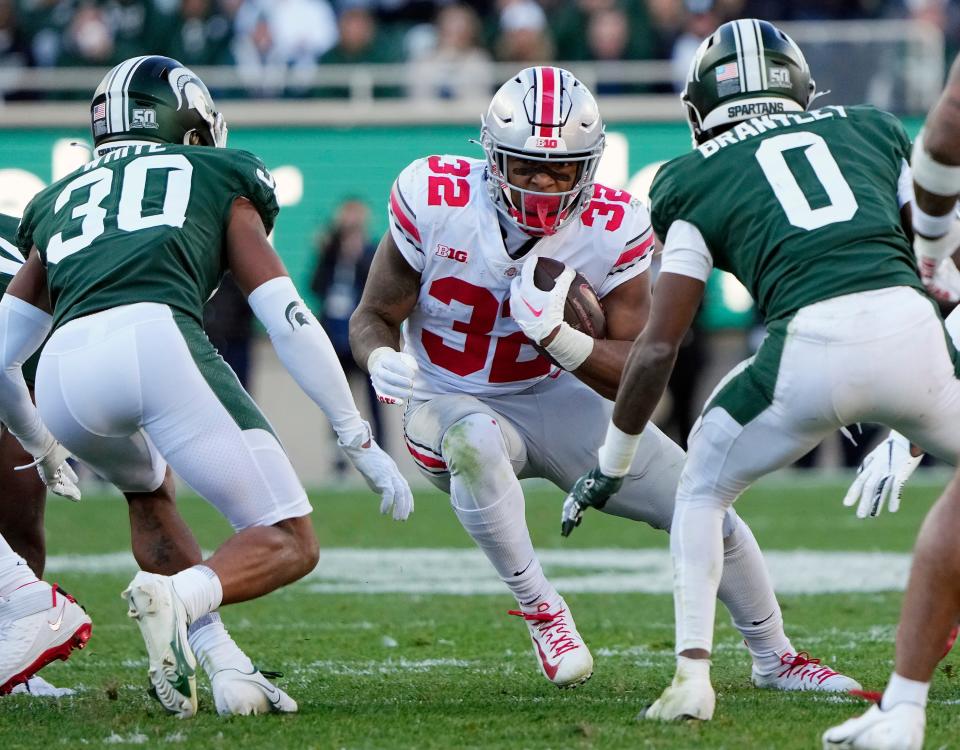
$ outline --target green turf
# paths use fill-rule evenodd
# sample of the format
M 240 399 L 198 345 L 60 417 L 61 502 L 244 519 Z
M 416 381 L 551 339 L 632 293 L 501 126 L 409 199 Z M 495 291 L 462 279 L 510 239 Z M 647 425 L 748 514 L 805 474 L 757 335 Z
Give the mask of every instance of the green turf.
M 702 725 L 661 725 L 633 720 L 641 707 L 653 700 L 672 675 L 672 603 L 668 595 L 570 595 L 567 600 L 597 659 L 594 679 L 577 691 L 561 692 L 546 683 L 537 670 L 523 626 L 504 612 L 512 603 L 506 591 L 500 596 L 380 595 L 319 595 L 298 584 L 258 601 L 224 609 L 224 620 L 240 644 L 263 666 L 287 673 L 280 683 L 301 703 L 299 716 L 220 719 L 213 713 L 210 692 L 201 678 L 201 715 L 185 722 L 169 718 L 147 696 L 144 646 L 118 595 L 129 576 L 66 573 L 56 577 L 83 601 L 96 622 L 90 646 L 67 662 L 43 671 L 52 682 L 81 689 L 76 698 L 51 701 L 21 697 L 0 699 L 0 749 L 161 744 L 194 748 L 657 748 L 814 748 L 823 729 L 863 709 L 851 699 L 769 693 L 748 686 L 749 661 L 739 638 L 724 616 L 718 619 L 714 674 L 719 703 L 715 721 Z M 908 550 L 936 489 L 910 488 L 901 513 L 864 524 L 839 505 L 842 486 L 779 481 L 756 488 L 737 505 L 766 549 Z M 867 687 L 881 688 L 892 665 L 892 642 L 900 598 L 898 594 L 789 596 L 782 600 L 793 641 L 861 679 Z M 440 494 L 418 493 L 417 514 L 404 525 L 377 516 L 374 498 L 360 493 L 342 492 L 313 496 L 321 542 L 330 547 L 467 547 L 470 543 Z M 92 499 L 78 506 L 56 501 L 49 508 L 50 554 L 111 552 L 125 550 L 128 538 L 123 500 Z M 559 493 L 536 486 L 529 491 L 528 517 L 539 546 L 611 547 L 666 546 L 666 537 L 593 512 L 571 540 L 562 543 L 557 533 Z M 960 724 L 953 704 L 960 695 L 952 657 L 945 662 L 931 692 L 928 747 L 955 746 Z M 225 524 L 199 500 L 185 498 L 181 508 L 207 549 L 228 533 Z

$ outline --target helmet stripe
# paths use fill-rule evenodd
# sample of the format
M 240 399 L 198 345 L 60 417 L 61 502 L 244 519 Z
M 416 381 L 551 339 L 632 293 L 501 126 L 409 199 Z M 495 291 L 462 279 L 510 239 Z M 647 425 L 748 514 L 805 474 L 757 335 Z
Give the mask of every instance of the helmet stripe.
M 731 22 L 731 29 L 735 44 L 738 64 L 738 72 L 740 91 L 746 91 L 745 78 L 745 66 L 739 27 L 737 22 Z
M 736 21 L 736 26 L 740 40 L 742 57 L 745 64 L 746 90 L 751 92 L 762 90 L 761 68 L 758 44 L 752 19 Z
M 557 69 L 552 67 L 537 68 L 541 75 L 542 83 L 540 102 L 540 116 L 539 121 L 541 125 L 539 135 L 549 137 L 556 135 L 551 124 L 556 123 L 558 119 L 556 112 L 559 102 L 557 94 Z
M 765 50 L 760 23 L 757 19 L 753 19 L 754 33 L 756 38 L 758 51 L 758 61 L 760 69 L 761 79 L 761 85 L 763 90 L 767 90 L 768 86 L 767 69 L 765 59 Z
M 123 133 L 128 129 L 128 88 L 133 73 L 148 56 L 143 56 L 126 60 L 115 68 L 108 84 L 106 93 L 107 117 L 109 124 L 109 131 L 113 133 Z

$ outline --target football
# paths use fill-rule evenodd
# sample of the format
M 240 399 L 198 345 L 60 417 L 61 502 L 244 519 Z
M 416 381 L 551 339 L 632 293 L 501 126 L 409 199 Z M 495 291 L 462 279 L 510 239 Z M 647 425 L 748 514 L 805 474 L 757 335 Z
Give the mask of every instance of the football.
M 606 332 L 605 314 L 601 303 L 595 291 L 587 279 L 578 272 L 571 284 L 564 308 L 564 321 L 577 330 L 585 333 L 594 338 L 605 338 Z M 548 291 L 553 288 L 556 278 L 563 272 L 565 265 L 560 261 L 546 257 L 539 257 L 534 272 L 534 284 L 543 291 Z

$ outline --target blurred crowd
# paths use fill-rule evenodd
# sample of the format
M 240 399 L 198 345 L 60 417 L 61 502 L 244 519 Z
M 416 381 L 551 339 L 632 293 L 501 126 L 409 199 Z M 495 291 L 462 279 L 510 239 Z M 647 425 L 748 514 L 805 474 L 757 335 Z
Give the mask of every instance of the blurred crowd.
M 0 67 L 109 66 L 134 55 L 160 51 L 193 66 L 232 65 L 238 69 L 249 93 L 271 96 L 287 89 L 299 74 L 307 87 L 318 66 L 339 63 L 407 63 L 410 71 L 405 93 L 455 98 L 492 84 L 491 63 L 497 60 L 516 62 L 671 59 L 683 68 L 700 38 L 727 19 L 754 16 L 776 21 L 875 18 L 919 18 L 943 28 L 951 48 L 960 38 L 960 0 L 623 0 L 0 0 Z M 279 70 L 285 82 L 272 81 Z

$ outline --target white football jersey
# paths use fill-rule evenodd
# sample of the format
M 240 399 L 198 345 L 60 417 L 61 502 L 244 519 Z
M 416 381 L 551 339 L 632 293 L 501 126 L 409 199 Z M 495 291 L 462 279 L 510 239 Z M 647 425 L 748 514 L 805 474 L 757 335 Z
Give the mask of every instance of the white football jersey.
M 596 185 L 593 198 L 580 217 L 550 236 L 542 237 L 525 257 L 512 259 L 504 247 L 497 210 L 488 195 L 486 161 L 452 156 L 433 156 L 415 161 L 404 169 L 392 187 L 388 206 L 390 227 L 394 240 L 408 263 L 422 275 L 418 304 L 403 326 L 404 351 L 416 357 L 420 370 L 414 385 L 415 400 L 453 393 L 488 396 L 518 392 L 550 375 L 556 368 L 537 352 L 510 316 L 508 298 L 512 279 L 517 276 L 524 261 L 534 255 L 552 257 L 578 270 L 601 296 L 648 269 L 655 245 L 648 211 L 627 193 Z

